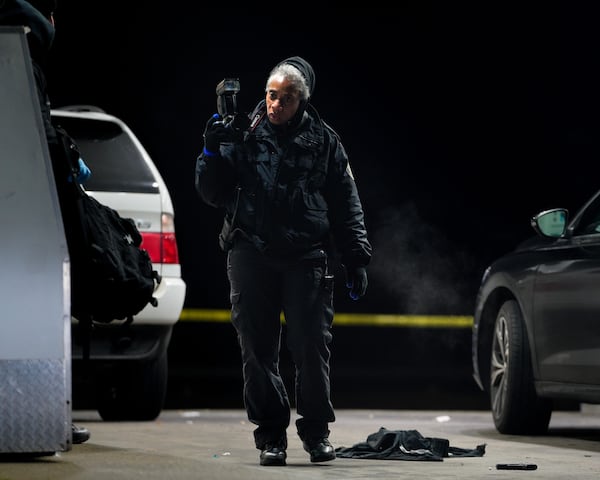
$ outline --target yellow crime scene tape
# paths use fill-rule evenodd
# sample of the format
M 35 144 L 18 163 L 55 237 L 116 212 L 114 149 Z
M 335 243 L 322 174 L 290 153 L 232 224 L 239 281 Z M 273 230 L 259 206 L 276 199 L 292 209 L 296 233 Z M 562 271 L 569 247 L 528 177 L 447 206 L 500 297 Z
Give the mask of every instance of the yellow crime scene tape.
M 473 324 L 473 316 L 446 315 L 407 315 L 364 313 L 335 313 L 334 325 L 359 326 L 391 327 L 430 328 L 472 328 Z M 200 309 L 189 308 L 183 310 L 180 316 L 180 321 L 189 322 L 230 322 L 230 310 L 222 309 L 223 310 Z M 283 313 L 282 315 L 282 321 L 284 321 Z

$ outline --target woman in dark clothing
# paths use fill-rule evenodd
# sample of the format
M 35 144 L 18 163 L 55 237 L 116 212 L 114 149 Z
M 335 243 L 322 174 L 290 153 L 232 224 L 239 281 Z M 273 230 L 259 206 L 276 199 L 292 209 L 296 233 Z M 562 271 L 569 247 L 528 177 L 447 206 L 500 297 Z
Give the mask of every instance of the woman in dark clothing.
M 236 123 L 214 116 L 208 121 L 204 136 L 204 150 L 197 160 L 195 184 L 200 197 L 209 205 L 225 208 L 225 218 L 220 237 L 221 245 L 228 253 L 227 262 L 233 325 L 237 332 L 242 354 L 245 404 L 249 420 L 257 426 L 254 433 L 256 447 L 261 450 L 260 465 L 286 465 L 287 431 L 290 421 L 290 402 L 278 368 L 281 330 L 280 314 L 284 314 L 287 331 L 287 345 L 295 365 L 295 397 L 298 416 L 296 429 L 312 462 L 335 460 L 335 451 L 329 440 L 328 424 L 336 420 L 330 397 L 329 364 L 333 317 L 333 277 L 329 269 L 333 252 L 340 253 L 351 297 L 357 299 L 365 294 L 367 286 L 366 268 L 372 255 L 361 203 L 345 150 L 336 132 L 324 122 L 309 101 L 314 89 L 315 75 L 311 65 L 298 56 L 283 60 L 270 72 L 266 85 L 266 96 L 250 116 L 250 127 L 239 133 Z

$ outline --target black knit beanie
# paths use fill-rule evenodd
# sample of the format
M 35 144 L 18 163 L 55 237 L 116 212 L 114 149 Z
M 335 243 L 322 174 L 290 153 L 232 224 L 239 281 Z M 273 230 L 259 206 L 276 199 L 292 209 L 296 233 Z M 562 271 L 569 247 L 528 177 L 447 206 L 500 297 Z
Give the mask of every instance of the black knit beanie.
M 289 64 L 293 66 L 299 70 L 305 79 L 307 83 L 309 89 L 310 97 L 313 94 L 316 80 L 314 71 L 311 65 L 307 61 L 302 58 L 298 56 L 294 56 L 286 59 L 278 63 L 277 66 L 284 64 Z

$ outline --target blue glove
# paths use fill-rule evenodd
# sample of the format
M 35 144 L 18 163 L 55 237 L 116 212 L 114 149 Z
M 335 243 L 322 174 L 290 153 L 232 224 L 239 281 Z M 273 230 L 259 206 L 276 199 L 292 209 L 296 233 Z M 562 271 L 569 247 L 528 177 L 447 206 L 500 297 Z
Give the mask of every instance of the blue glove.
M 79 172 L 76 179 L 78 183 L 82 184 L 83 183 L 91 176 L 91 171 L 88 166 L 84 163 L 83 159 L 80 157 L 78 160 L 78 164 Z M 70 176 L 69 175 L 68 182 L 72 181 L 72 177 Z
M 357 300 L 361 297 L 365 295 L 368 283 L 367 273 L 365 267 L 345 267 L 346 283 L 346 287 L 350 290 L 349 295 L 353 300 Z

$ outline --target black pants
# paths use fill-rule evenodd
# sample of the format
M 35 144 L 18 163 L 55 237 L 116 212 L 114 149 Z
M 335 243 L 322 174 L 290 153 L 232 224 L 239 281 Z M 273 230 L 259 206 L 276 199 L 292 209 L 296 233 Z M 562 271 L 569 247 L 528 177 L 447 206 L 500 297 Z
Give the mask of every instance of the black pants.
M 290 422 L 290 407 L 289 398 L 279 370 L 279 356 L 282 328 L 280 316 L 283 311 L 287 330 L 287 345 L 295 366 L 295 396 L 298 418 L 296 425 L 300 439 L 328 437 L 328 423 L 336 420 L 330 398 L 329 363 L 330 355 L 331 329 L 333 318 L 333 279 L 327 275 L 327 256 L 323 250 L 318 250 L 308 258 L 293 261 L 273 259 L 262 254 L 250 244 L 239 241 L 228 254 L 227 269 L 231 289 L 232 321 L 238 335 L 243 366 L 244 388 L 244 402 L 249 420 L 257 426 L 254 432 L 256 447 L 262 450 L 267 443 L 287 445 L 286 430 Z

